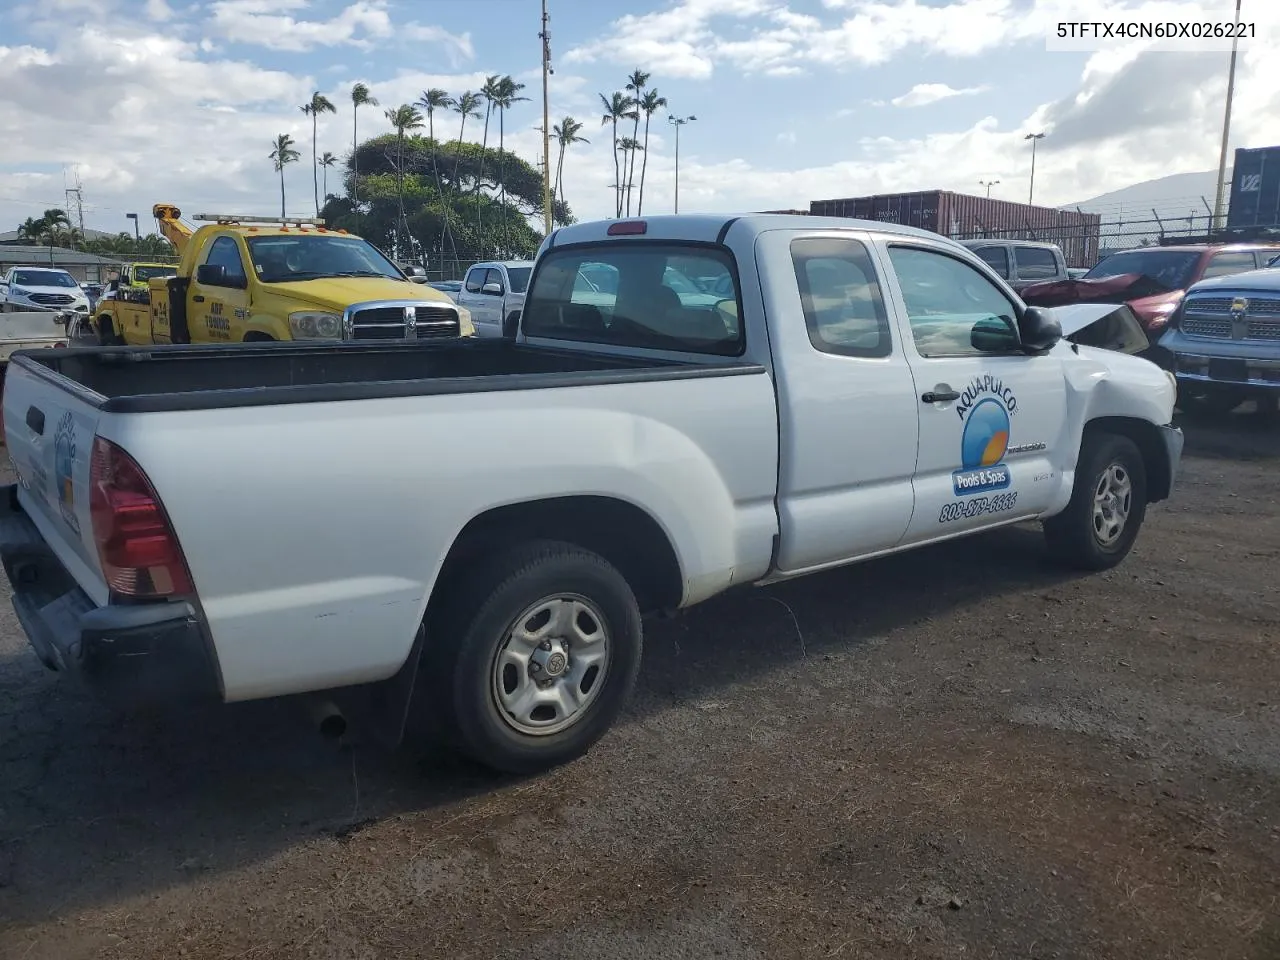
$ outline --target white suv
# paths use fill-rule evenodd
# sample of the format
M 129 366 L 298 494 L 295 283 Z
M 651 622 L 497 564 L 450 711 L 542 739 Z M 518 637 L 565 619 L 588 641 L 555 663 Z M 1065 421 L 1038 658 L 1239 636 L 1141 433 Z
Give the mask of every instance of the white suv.
M 6 312 L 42 310 L 69 311 L 88 316 L 90 309 L 87 295 L 70 273 L 64 270 L 48 267 L 24 267 L 12 267 L 0 282 L 0 307 Z

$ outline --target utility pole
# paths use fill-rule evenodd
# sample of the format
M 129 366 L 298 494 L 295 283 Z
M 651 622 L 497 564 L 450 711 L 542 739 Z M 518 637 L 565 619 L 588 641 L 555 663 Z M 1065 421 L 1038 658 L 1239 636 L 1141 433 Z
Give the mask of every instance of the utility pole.
M 1241 15 L 1241 0 L 1236 0 L 1235 9 L 1235 20 L 1237 30 L 1233 37 L 1229 66 L 1229 71 L 1220 154 L 1214 209 L 1210 231 L 1221 229 L 1224 200 L 1225 176 L 1236 66 L 1238 41 L 1238 27 Z
M 1028 205 L 1033 204 L 1034 188 L 1035 160 L 1036 156 L 1036 144 L 1038 140 L 1044 138 L 1045 134 L 1043 132 L 1029 134 L 1024 137 L 1024 140 L 1030 140 L 1032 144 L 1031 167 Z
M 986 197 L 989 199 L 991 195 L 991 187 L 1000 183 L 1002 181 L 996 180 L 984 181 L 980 180 L 979 184 L 986 187 Z
M 544 212 L 544 236 L 551 235 L 553 224 L 550 172 L 549 77 L 554 71 L 551 66 L 549 23 L 547 0 L 542 0 L 542 30 L 540 36 L 542 48 L 543 123 L 542 127 L 543 145 L 543 190 Z
M 138 213 L 126 213 L 125 215 L 127 219 L 131 219 L 133 221 L 135 230 L 135 240 L 140 242 L 140 230 L 138 220 Z
M 675 168 L 674 213 L 678 214 L 679 210 L 679 142 L 680 130 L 683 125 L 696 120 L 696 116 L 678 117 L 668 115 L 668 121 L 675 126 Z

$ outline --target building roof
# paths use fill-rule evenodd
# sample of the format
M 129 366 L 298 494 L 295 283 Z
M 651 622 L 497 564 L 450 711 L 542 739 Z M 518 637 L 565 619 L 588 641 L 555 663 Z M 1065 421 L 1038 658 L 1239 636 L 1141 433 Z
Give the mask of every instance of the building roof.
M 114 265 L 122 263 L 121 259 L 105 257 L 85 252 L 58 247 L 6 244 L 0 246 L 0 262 L 15 264 L 30 264 L 34 266 L 52 263 L 62 265 Z

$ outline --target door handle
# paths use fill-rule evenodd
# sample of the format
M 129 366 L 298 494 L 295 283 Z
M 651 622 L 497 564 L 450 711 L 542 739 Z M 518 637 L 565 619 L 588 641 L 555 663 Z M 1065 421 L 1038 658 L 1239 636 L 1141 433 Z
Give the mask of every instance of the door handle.
M 193 302 L 201 303 L 205 302 L 205 296 L 197 294 L 192 297 Z
M 921 401 L 925 403 L 933 403 L 953 401 L 959 399 L 961 393 L 948 389 L 944 391 L 930 391 L 921 395 Z

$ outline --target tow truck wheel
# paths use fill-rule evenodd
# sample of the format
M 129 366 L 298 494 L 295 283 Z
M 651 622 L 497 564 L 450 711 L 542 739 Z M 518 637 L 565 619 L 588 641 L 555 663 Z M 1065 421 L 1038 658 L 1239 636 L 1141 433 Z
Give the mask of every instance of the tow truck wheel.
M 1090 571 L 1104 570 L 1118 565 L 1129 553 L 1144 519 L 1147 500 L 1147 481 L 1145 464 L 1135 443 L 1127 437 L 1117 434 L 1087 431 L 1083 440 L 1070 501 L 1062 512 L 1044 521 L 1043 528 L 1051 553 L 1068 565 Z
M 503 773 L 528 774 L 565 763 L 583 754 L 614 723 L 634 684 L 641 658 L 642 632 L 639 608 L 633 592 L 618 570 L 597 554 L 565 542 L 543 541 L 517 546 L 467 570 L 449 589 L 444 609 L 430 621 L 421 663 L 424 683 L 448 740 L 455 749 L 479 763 Z

